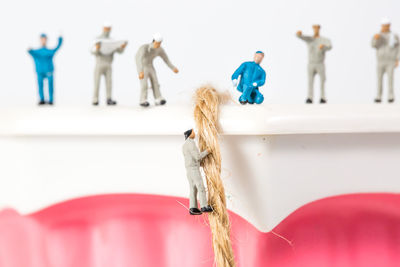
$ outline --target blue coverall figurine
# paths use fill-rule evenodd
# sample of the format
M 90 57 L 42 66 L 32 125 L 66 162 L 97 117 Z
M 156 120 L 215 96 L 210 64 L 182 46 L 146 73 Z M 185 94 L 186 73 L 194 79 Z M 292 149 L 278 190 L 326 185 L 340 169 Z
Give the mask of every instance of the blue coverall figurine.
M 62 45 L 63 38 L 60 36 L 58 39 L 58 44 L 56 48 L 50 49 L 46 47 L 47 43 L 47 34 L 40 34 L 40 40 L 42 47 L 38 49 L 28 49 L 28 53 L 32 56 L 35 64 L 38 82 L 39 96 L 40 98 L 39 105 L 43 105 L 46 104 L 43 87 L 45 78 L 48 82 L 49 100 L 47 103 L 51 105 L 53 104 L 53 94 L 54 90 L 53 77 L 54 69 L 53 58 L 55 54 Z
M 248 103 L 251 104 L 260 104 L 264 101 L 264 97 L 259 91 L 259 87 L 263 86 L 265 83 L 266 74 L 264 70 L 260 65 L 264 57 L 264 53 L 260 51 L 257 51 L 254 56 L 254 61 L 250 62 L 251 61 L 242 63 L 232 76 L 232 80 L 233 86 L 237 88 L 238 91 L 242 93 L 239 99 L 239 102 L 244 105 Z M 240 83 L 238 81 L 240 75 Z

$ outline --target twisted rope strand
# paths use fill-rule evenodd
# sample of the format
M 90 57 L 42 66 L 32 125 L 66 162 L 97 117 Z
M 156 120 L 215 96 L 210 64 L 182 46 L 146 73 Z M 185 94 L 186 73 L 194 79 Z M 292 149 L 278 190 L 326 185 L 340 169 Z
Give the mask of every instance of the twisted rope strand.
M 199 146 L 201 151 L 208 149 L 212 152 L 202 163 L 203 169 L 206 176 L 209 203 L 212 207 L 214 211 L 208 215 L 212 236 L 212 241 L 216 265 L 219 267 L 235 267 L 234 256 L 230 236 L 230 224 L 226 206 L 225 190 L 220 176 L 221 172 L 221 157 L 218 139 L 218 128 L 219 106 L 223 99 L 221 95 L 219 95 L 215 89 L 209 86 L 203 86 L 196 91 L 195 98 L 195 102 L 194 117 L 199 135 Z

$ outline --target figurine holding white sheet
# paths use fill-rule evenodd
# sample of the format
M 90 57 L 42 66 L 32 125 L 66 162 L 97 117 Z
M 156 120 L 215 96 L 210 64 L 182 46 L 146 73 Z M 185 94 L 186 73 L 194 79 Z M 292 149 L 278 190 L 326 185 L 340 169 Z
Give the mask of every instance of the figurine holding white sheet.
M 101 75 L 105 77 L 106 85 L 107 105 L 116 105 L 117 102 L 112 99 L 112 64 L 115 51 L 116 53 L 122 53 L 127 45 L 127 41 L 115 41 L 110 38 L 111 27 L 110 23 L 106 22 L 103 27 L 103 33 L 96 39 L 92 52 L 96 57 L 96 62 L 94 78 L 95 80 L 93 101 L 93 105 L 97 106 L 99 103 L 99 92 Z
M 388 85 L 389 89 L 388 96 L 388 102 L 393 104 L 394 100 L 394 72 L 395 68 L 399 65 L 400 51 L 399 39 L 398 35 L 390 31 L 391 23 L 389 19 L 385 18 L 381 20 L 381 31 L 373 36 L 371 43 L 372 47 L 377 50 L 377 62 L 378 90 L 377 95 L 374 101 L 379 104 L 381 101 L 383 89 L 383 77 L 386 72 L 388 79 Z

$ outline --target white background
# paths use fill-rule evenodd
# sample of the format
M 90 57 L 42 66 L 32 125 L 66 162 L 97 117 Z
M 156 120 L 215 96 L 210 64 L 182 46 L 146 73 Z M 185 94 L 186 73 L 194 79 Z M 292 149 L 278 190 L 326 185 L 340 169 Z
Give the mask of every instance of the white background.
M 342 0 L 330 1 L 325 0 L 223 1 L 154 0 L 150 1 L 104 0 L 67 1 L 55 0 L 18 0 L 14 1 L 1 1 L 0 8 L 1 41 L 0 74 L 0 106 L 11 105 L 34 105 L 37 101 L 37 88 L 32 59 L 26 52 L 26 48 L 39 46 L 38 36 L 42 32 L 48 33 L 50 46 L 55 45 L 58 32 L 63 32 L 65 43 L 55 58 L 56 72 L 56 103 L 64 106 L 89 105 L 92 98 L 94 57 L 88 52 L 93 39 L 101 33 L 103 21 L 108 20 L 114 25 L 112 37 L 126 39 L 130 42 L 124 54 L 115 56 L 113 77 L 115 99 L 125 106 L 137 105 L 139 97 L 139 86 L 134 59 L 134 55 L 141 44 L 151 41 L 152 34 L 157 31 L 162 33 L 165 40 L 163 44 L 171 60 L 181 71 L 176 75 L 166 67 L 159 58 L 156 63 L 162 92 L 168 101 L 177 102 L 188 101 L 193 91 L 198 85 L 208 82 L 215 84 L 218 88 L 231 90 L 230 77 L 234 70 L 244 61 L 251 60 L 255 50 L 262 50 L 267 54 L 262 66 L 267 70 L 267 84 L 262 90 L 265 94 L 267 103 L 303 103 L 306 93 L 306 63 L 307 57 L 305 44 L 295 37 L 295 32 L 302 29 L 304 33 L 311 33 L 311 24 L 319 22 L 322 26 L 322 35 L 331 38 L 334 47 L 327 56 L 327 95 L 329 103 L 370 103 L 376 94 L 375 52 L 370 45 L 371 38 L 379 29 L 380 19 L 385 16 L 392 20 L 394 32 L 400 31 L 400 0 L 346 1 Z M 102 84 L 102 96 L 104 96 L 104 84 Z M 395 91 L 399 93 L 399 84 Z M 400 79 L 396 72 L 396 80 Z

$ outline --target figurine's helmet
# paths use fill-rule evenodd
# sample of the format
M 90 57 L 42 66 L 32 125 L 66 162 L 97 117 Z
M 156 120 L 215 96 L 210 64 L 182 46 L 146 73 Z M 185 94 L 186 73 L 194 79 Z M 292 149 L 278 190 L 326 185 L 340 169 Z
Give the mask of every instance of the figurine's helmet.
M 103 24 L 103 27 L 107 28 L 111 28 L 112 26 L 111 22 L 107 21 L 106 20 Z
M 161 34 L 160 33 L 156 33 L 154 34 L 153 35 L 153 40 L 156 42 L 162 42 L 163 40 L 163 38 Z
M 185 140 L 188 138 L 189 138 L 189 137 L 192 133 L 193 129 L 189 129 L 191 130 L 188 130 L 184 132 Z
M 391 21 L 387 18 L 383 18 L 381 21 L 381 25 L 390 25 L 391 23 Z

